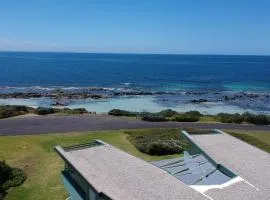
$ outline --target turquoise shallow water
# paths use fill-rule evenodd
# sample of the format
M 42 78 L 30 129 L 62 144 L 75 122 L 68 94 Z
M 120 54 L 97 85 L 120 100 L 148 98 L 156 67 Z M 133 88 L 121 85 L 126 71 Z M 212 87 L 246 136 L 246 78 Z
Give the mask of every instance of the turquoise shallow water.
M 166 109 L 172 109 L 181 112 L 186 112 L 192 110 L 197 110 L 204 114 L 216 114 L 221 112 L 232 113 L 241 113 L 249 111 L 250 112 L 259 113 L 270 114 L 270 111 L 266 110 L 267 111 L 259 111 L 251 109 L 245 109 L 235 105 L 228 105 L 221 102 L 217 103 L 192 104 L 191 103 L 187 104 L 180 104 L 176 106 L 164 106 L 154 102 L 154 97 L 144 96 L 139 97 L 125 98 L 117 98 L 109 100 L 87 100 L 79 101 L 72 103 L 66 107 L 73 108 L 85 108 L 89 111 L 100 113 L 106 113 L 112 109 L 116 108 L 121 109 L 132 111 L 140 111 L 157 112 Z M 0 99 L 0 104 L 26 105 L 33 107 L 46 106 L 50 106 L 50 100 L 26 99 Z

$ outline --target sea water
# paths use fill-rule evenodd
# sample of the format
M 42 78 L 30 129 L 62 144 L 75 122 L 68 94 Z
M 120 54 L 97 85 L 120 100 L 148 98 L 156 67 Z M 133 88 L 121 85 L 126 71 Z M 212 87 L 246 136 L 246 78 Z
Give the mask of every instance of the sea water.
M 25 92 L 47 92 L 60 88 L 67 91 L 91 87 L 97 87 L 120 91 L 122 90 L 162 92 L 177 92 L 177 95 L 122 96 L 106 99 L 94 100 L 90 99 L 74 100 L 70 102 L 69 107 L 86 107 L 89 111 L 106 112 L 113 108 L 117 108 L 136 111 L 149 111 L 153 112 L 169 108 L 180 111 L 197 110 L 206 113 L 230 112 L 230 113 L 250 111 L 261 113 L 270 113 L 270 99 L 268 96 L 270 93 L 270 56 L 238 56 L 216 55 L 154 55 L 132 54 L 104 54 L 82 53 L 36 53 L 14 52 L 0 52 L 0 93 Z M 0 104 L 22 104 L 35 107 L 40 106 L 50 106 L 52 100 L 45 98 L 35 99 L 0 99 Z M 219 101 L 225 95 L 244 93 L 252 94 L 260 94 L 265 95 L 255 99 L 245 98 L 238 101 L 229 102 Z M 207 99 L 208 102 L 195 104 L 190 102 L 193 99 Z

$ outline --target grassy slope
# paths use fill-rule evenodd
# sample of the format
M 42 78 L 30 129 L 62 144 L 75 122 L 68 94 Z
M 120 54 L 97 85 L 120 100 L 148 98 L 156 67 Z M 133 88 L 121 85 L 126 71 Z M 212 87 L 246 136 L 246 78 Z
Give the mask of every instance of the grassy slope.
M 56 134 L 29 136 L 4 136 L 0 137 L 0 160 L 6 160 L 11 166 L 23 168 L 28 177 L 25 183 L 21 186 L 16 188 L 12 188 L 5 199 L 12 200 L 33 200 L 31 199 L 40 200 L 45 200 L 49 199 L 53 200 L 64 199 L 67 197 L 60 179 L 60 172 L 63 168 L 63 163 L 57 154 L 54 152 L 53 147 L 56 145 L 70 145 L 78 143 L 84 143 L 93 139 L 100 139 L 117 147 L 131 154 L 148 161 L 174 157 L 177 155 L 163 156 L 149 156 L 138 151 L 127 139 L 127 135 L 122 131 L 106 131 L 102 132 L 92 132 L 91 134 L 83 133 Z
M 237 138 L 242 140 L 265 151 L 269 153 L 270 153 L 270 133 L 266 131 L 255 131 L 249 132 L 241 130 L 229 130 L 226 132 L 230 134 L 233 136 L 237 137 Z
M 127 139 L 127 135 L 122 131 L 101 131 L 103 132 L 81 133 L 59 134 L 38 135 L 32 136 L 0 136 L 0 160 L 5 159 L 7 163 L 13 166 L 22 168 L 27 173 L 28 178 L 22 186 L 16 188 L 12 188 L 9 192 L 6 199 L 11 200 L 33 200 L 31 199 L 40 200 L 45 200 L 49 199 L 54 200 L 63 199 L 67 197 L 60 178 L 60 172 L 63 168 L 63 163 L 57 154 L 54 152 L 53 147 L 56 145 L 69 145 L 86 142 L 93 139 L 100 139 L 117 147 L 131 154 L 148 161 L 174 157 L 177 155 L 163 156 L 149 156 L 138 151 Z M 247 134 L 260 141 L 270 145 L 270 132 L 249 132 L 236 130 L 232 132 Z

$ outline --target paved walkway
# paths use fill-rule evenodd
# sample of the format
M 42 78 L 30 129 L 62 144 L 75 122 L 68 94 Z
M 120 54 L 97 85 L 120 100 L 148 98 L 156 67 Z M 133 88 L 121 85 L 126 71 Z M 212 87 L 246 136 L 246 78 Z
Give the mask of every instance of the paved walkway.
M 234 129 L 251 130 L 255 130 L 270 131 L 270 126 L 241 125 L 239 124 L 224 124 L 218 123 L 214 124 L 204 123 L 176 122 L 147 122 L 139 120 L 116 117 L 105 115 L 77 115 L 75 116 L 36 116 L 17 118 L 12 118 L 4 119 L 0 120 L 0 135 L 18 135 L 35 134 L 56 133 L 79 132 L 87 131 L 108 130 L 126 129 L 145 128 L 182 128 L 184 129 L 188 128 L 211 129 Z

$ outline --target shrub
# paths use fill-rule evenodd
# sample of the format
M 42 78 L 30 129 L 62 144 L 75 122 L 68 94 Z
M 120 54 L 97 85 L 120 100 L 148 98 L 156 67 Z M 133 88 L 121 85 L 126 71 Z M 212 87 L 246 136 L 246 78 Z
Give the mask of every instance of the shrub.
M 26 106 L 12 105 L 7 105 L 3 106 L 0 106 L 0 118 L 5 118 L 21 115 L 28 113 L 31 111 L 31 108 Z
M 179 113 L 175 111 L 170 109 L 166 109 L 168 110 L 163 110 L 155 114 L 157 114 L 161 116 L 167 117 L 171 117 Z
M 261 114 L 257 115 L 249 113 L 245 113 L 242 115 L 245 121 L 249 123 L 260 125 L 268 125 L 270 124 L 270 120 L 269 116 L 263 115 Z
M 44 115 L 51 114 L 55 113 L 55 109 L 51 108 L 38 107 L 36 111 L 37 114 L 40 115 Z
M 223 123 L 239 123 L 246 122 L 259 125 L 266 125 L 270 124 L 270 120 L 268 116 L 264 115 L 260 115 L 252 114 L 247 112 L 241 115 L 239 114 L 234 114 L 220 113 L 215 116 L 215 118 L 219 121 Z
M 220 113 L 218 114 L 214 117 L 218 120 L 216 121 L 219 121 L 223 123 L 242 123 L 244 121 L 244 117 L 241 115 L 237 113 L 235 114 Z
M 125 116 L 134 117 L 139 115 L 139 113 L 135 112 L 126 111 L 126 110 L 117 109 L 113 109 L 108 112 L 109 115 L 118 116 Z
M 7 192 L 6 191 L 11 187 L 16 187 L 20 185 L 26 180 L 26 176 L 24 172 L 20 169 L 16 168 L 12 168 L 5 163 L 5 161 L 0 161 L 0 199 L 3 199 Z
M 172 154 L 181 153 L 183 150 L 179 141 L 175 140 L 169 140 L 167 141 L 155 141 L 148 144 L 147 145 L 145 151 L 145 153 L 152 155 L 168 155 Z
M 20 169 L 16 168 L 13 168 L 12 171 L 12 175 L 9 180 L 8 180 L 2 184 L 2 188 L 5 190 L 7 190 L 11 187 L 15 187 L 19 186 L 26 180 L 26 176 L 24 172 Z
M 187 115 L 200 117 L 203 116 L 200 112 L 195 110 L 192 110 L 184 113 Z
M 162 116 L 163 115 L 148 113 L 144 113 L 143 115 L 142 113 L 141 119 L 144 121 L 154 122 L 158 122 L 167 121 L 166 117 Z
M 72 114 L 73 110 L 69 108 L 62 108 L 64 109 L 60 109 L 59 112 L 62 113 L 68 114 Z
M 185 149 L 186 149 L 187 143 L 186 141 L 181 135 L 177 129 L 153 129 L 151 130 L 143 130 L 129 131 L 125 132 L 130 136 L 128 136 L 128 140 L 140 151 L 147 154 L 152 155 L 167 155 L 171 154 L 180 153 Z
M 76 108 L 72 110 L 72 114 L 84 114 L 89 112 L 84 108 Z
M 10 178 L 12 175 L 12 168 L 5 163 L 5 161 L 0 161 L 0 186 L 5 182 L 10 179 Z
M 195 116 L 187 114 L 181 114 L 174 116 L 175 117 L 171 120 L 175 121 L 182 122 L 195 122 L 199 121 L 200 116 L 199 118 L 199 116 Z

